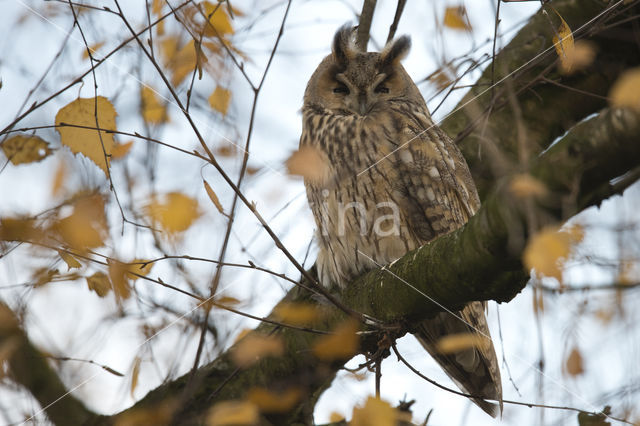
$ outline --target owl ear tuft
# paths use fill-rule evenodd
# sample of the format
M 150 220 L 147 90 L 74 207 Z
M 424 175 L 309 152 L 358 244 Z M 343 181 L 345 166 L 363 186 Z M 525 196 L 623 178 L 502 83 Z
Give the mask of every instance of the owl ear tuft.
M 381 52 L 380 55 L 380 60 L 383 66 L 391 65 L 400 61 L 407 55 L 410 49 L 411 45 L 411 41 L 410 37 L 405 35 L 387 44 Z
M 352 59 L 355 55 L 355 48 L 353 39 L 354 27 L 347 23 L 340 28 L 336 33 L 333 40 L 332 53 L 335 61 L 340 64 L 346 64 L 347 60 Z

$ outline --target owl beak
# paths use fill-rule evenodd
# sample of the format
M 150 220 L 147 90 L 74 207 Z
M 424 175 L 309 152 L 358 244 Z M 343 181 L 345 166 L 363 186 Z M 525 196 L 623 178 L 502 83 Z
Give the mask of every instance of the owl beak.
M 358 110 L 360 114 L 361 115 L 365 115 L 369 112 L 370 108 L 370 105 L 367 98 L 366 94 L 362 94 L 359 96 L 358 103 Z

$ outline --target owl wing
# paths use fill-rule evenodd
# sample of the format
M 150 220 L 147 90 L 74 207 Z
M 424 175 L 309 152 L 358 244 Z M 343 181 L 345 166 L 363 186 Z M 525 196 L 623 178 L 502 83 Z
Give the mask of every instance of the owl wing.
M 425 243 L 441 235 L 454 231 L 466 223 L 479 207 L 480 203 L 474 183 L 463 156 L 450 138 L 439 128 L 433 125 L 429 117 L 421 112 L 405 110 L 396 117 L 403 122 L 400 139 L 402 148 L 398 150 L 394 159 L 400 186 L 399 191 L 403 193 L 401 207 L 406 218 L 408 227 Z M 501 409 L 502 390 L 497 358 L 490 336 L 484 311 L 486 302 L 473 302 L 457 313 L 443 312 L 432 319 L 421 322 L 416 328 L 414 334 L 422 345 L 442 367 L 454 382 L 467 393 L 488 399 L 499 400 Z M 472 333 L 489 339 L 487 345 L 480 345 L 452 354 L 443 354 L 438 351 L 437 344 L 443 337 L 460 333 Z M 497 414 L 497 406 L 475 397 L 474 402 L 493 417 Z

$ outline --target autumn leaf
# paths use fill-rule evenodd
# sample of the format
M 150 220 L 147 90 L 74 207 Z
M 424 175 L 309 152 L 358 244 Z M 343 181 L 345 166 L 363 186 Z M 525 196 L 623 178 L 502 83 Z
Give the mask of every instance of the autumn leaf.
M 225 157 L 230 157 L 235 156 L 238 150 L 237 145 L 230 143 L 226 143 L 216 148 L 215 154 L 216 156 Z
M 640 113 L 640 66 L 626 71 L 622 74 L 613 85 L 609 94 L 612 106 L 617 107 L 625 107 L 633 109 Z
M 211 107 L 215 110 L 221 113 L 222 115 L 226 115 L 229 107 L 231 96 L 231 92 L 227 89 L 217 86 L 214 91 L 210 96 L 208 100 Z
M 108 177 L 109 160 L 114 144 L 113 134 L 95 130 L 97 123 L 101 129 L 116 130 L 115 118 L 117 114 L 112 104 L 105 97 L 99 96 L 95 98 L 78 98 L 59 110 L 55 119 L 56 130 L 60 133 L 62 144 L 70 148 L 74 154 L 81 153 L 95 163 Z M 87 128 L 73 127 L 69 125 L 89 127 Z
M 179 406 L 175 399 L 163 398 L 159 403 L 155 403 L 144 408 L 131 408 L 118 415 L 114 420 L 114 426 L 133 426 L 166 425 L 170 425 Z
M 132 280 L 137 280 L 140 275 L 147 276 L 150 272 L 153 267 L 154 263 L 147 260 L 141 259 L 136 259 L 128 264 L 127 265 L 127 277 Z
M 350 426 L 395 426 L 398 418 L 397 410 L 387 402 L 371 396 L 367 398 L 364 407 L 354 407 Z
M 562 64 L 563 69 L 571 70 L 571 61 L 574 55 L 574 40 L 572 32 L 568 25 L 557 11 L 552 8 L 561 21 L 561 23 L 552 39 L 556 51 Z
M 443 20 L 445 26 L 454 29 L 458 30 L 471 31 L 472 29 L 468 21 L 467 16 L 466 10 L 464 6 L 456 6 L 452 7 L 448 7 L 445 9 L 444 22 Z
M 491 345 L 491 340 L 485 336 L 475 333 L 459 333 L 455 334 L 449 334 L 442 338 L 437 342 L 436 349 L 443 354 L 450 354 L 463 351 L 469 349 L 476 348 L 482 351 L 488 349 Z
M 259 425 L 259 412 L 257 407 L 253 403 L 246 401 L 223 401 L 216 404 L 212 407 L 208 414 L 206 421 L 207 426 L 255 426 Z
M 139 375 L 141 362 L 141 358 L 137 356 L 134 358 L 131 378 L 130 393 L 132 398 L 136 398 L 134 396 L 134 392 L 138 384 Z
M 150 124 L 161 124 L 167 122 L 168 120 L 166 105 L 162 103 L 155 90 L 149 86 L 143 85 L 141 88 L 141 107 L 143 120 Z
M 329 420 L 333 423 L 341 422 L 345 421 L 345 417 L 341 414 L 337 412 L 331 412 Z
M 315 305 L 307 303 L 281 303 L 275 307 L 274 312 L 275 317 L 280 321 L 288 324 L 297 325 L 309 325 L 311 324 L 322 316 L 322 311 Z
M 116 143 L 113 148 L 112 150 L 111 159 L 113 160 L 117 160 L 125 157 L 131 150 L 133 143 L 133 141 L 128 141 L 128 142 L 120 144 L 121 143 Z
M 87 285 L 89 289 L 95 292 L 98 296 L 102 298 L 106 296 L 111 290 L 111 284 L 108 277 L 105 273 L 99 271 L 95 273 L 89 277 L 86 277 Z
M 64 251 L 60 250 L 58 250 L 58 254 L 67 265 L 69 269 L 78 268 L 82 266 L 78 260 L 70 254 Z
M 326 158 L 317 148 L 309 146 L 304 146 L 292 154 L 286 162 L 288 173 L 292 175 L 302 176 L 306 180 L 312 183 L 321 184 L 329 181 L 330 170 Z
M 78 200 L 74 205 L 72 214 L 69 216 L 60 220 L 53 224 L 52 230 L 62 238 L 67 245 L 79 250 L 85 250 L 102 246 L 104 239 L 107 234 L 107 220 L 106 220 L 104 200 L 100 195 L 92 195 Z
M 33 239 L 37 239 L 41 236 L 42 232 L 36 225 L 35 220 L 31 219 L 15 218 L 4 217 L 6 218 L 0 218 L 0 240 L 7 241 L 29 241 Z
M 202 180 L 205 187 L 205 189 L 210 199 L 220 213 L 224 215 L 224 210 L 216 194 L 206 180 Z
M 527 197 L 537 198 L 546 195 L 547 189 L 543 183 L 529 174 L 518 174 L 512 178 L 509 184 L 509 189 L 517 198 L 529 198 Z
M 562 280 L 562 267 L 570 254 L 572 246 L 581 241 L 583 237 L 582 231 L 579 226 L 575 226 L 561 232 L 557 227 L 546 227 L 531 237 L 523 253 L 523 261 L 527 270 L 535 269 L 537 273 L 549 277 L 555 277 L 560 283 Z
M 88 47 L 88 48 L 92 55 L 93 55 L 106 43 L 102 42 L 98 42 Z M 88 53 L 86 46 L 83 50 L 82 59 L 88 59 L 89 57 L 89 51 Z
M 252 387 L 247 394 L 247 399 L 252 403 L 256 405 L 261 412 L 266 413 L 285 413 L 292 409 L 302 398 L 302 392 L 300 388 L 292 387 L 282 392 L 276 392 L 260 387 Z
M 317 339 L 312 348 L 312 352 L 320 359 L 324 361 L 331 361 L 339 359 L 347 359 L 353 356 L 357 351 L 359 347 L 359 338 L 357 334 L 358 328 L 358 323 L 354 320 L 348 320 L 341 324 L 330 334 Z
M 231 307 L 240 304 L 241 302 L 240 300 L 234 297 L 230 296 L 220 296 L 215 299 L 216 304 L 213 308 L 217 307 L 219 308 L 223 306 L 226 307 Z
M 236 365 L 240 367 L 245 368 L 265 357 L 272 356 L 282 356 L 284 352 L 284 344 L 281 338 L 274 336 L 263 336 L 256 334 L 250 334 L 240 340 L 233 348 L 231 356 Z
M 55 196 L 59 194 L 64 184 L 67 174 L 67 167 L 66 162 L 63 160 L 59 162 L 52 180 L 51 191 L 51 195 Z
M 204 31 L 204 35 L 208 37 L 216 36 L 216 32 L 220 36 L 224 36 L 228 34 L 233 34 L 234 32 L 231 22 L 225 8 L 220 2 L 216 3 L 215 5 L 208 1 L 204 1 L 204 9 L 205 13 L 208 18 L 208 25 L 205 25 Z
M 60 272 L 56 269 L 50 269 L 46 267 L 40 268 L 35 270 L 32 276 L 32 279 L 34 287 L 40 287 L 45 285 L 52 281 Z
M 163 229 L 170 234 L 175 234 L 186 231 L 200 215 L 198 204 L 196 200 L 181 193 L 177 192 L 172 192 L 165 195 L 161 200 L 155 197 L 152 200 L 146 207 L 147 214 L 152 220 L 154 224 L 158 225 Z
M 174 86 L 178 86 L 195 68 L 197 64 L 197 55 L 194 40 L 190 40 L 182 46 L 180 46 L 178 38 L 174 37 L 166 37 L 161 43 L 161 50 L 165 59 L 164 64 L 171 72 L 171 82 Z
M 48 142 L 36 136 L 22 135 L 16 135 L 4 141 L 0 146 L 7 158 L 14 165 L 25 164 L 34 162 L 38 162 L 49 156 L 53 152 L 49 147 Z
M 583 373 L 584 372 L 583 365 L 583 360 L 580 352 L 577 347 L 574 347 L 569 354 L 565 362 L 565 371 L 570 375 L 574 377 Z
M 570 48 L 565 50 L 565 56 L 561 57 L 560 66 L 560 73 L 566 75 L 570 75 L 589 66 L 594 60 L 596 56 L 595 44 L 587 40 L 579 40 L 575 42 L 573 49 Z
M 128 265 L 112 259 L 107 259 L 108 266 L 109 278 L 111 282 L 114 293 L 118 301 L 126 299 L 130 297 L 131 291 L 129 280 L 129 269 Z

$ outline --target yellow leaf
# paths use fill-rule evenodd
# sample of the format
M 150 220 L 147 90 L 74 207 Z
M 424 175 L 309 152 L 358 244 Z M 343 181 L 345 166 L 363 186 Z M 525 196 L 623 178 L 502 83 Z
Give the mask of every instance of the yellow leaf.
M 226 115 L 230 102 L 231 96 L 231 92 L 227 89 L 217 86 L 214 91 L 210 96 L 208 100 L 211 107 L 215 110 L 219 112 L 223 115 Z
M 215 206 L 221 214 L 224 214 L 224 210 L 217 196 L 211 187 L 206 180 L 203 180 L 204 185 L 207 193 L 210 199 Z
M 240 304 L 242 302 L 238 299 L 230 296 L 221 296 L 215 299 L 215 301 L 219 307 L 221 304 L 222 306 L 229 307 Z
M 240 367 L 245 368 L 265 357 L 272 356 L 281 356 L 284 351 L 284 347 L 282 339 L 276 336 L 261 336 L 257 334 L 249 334 L 238 342 L 234 347 L 231 356 L 236 365 Z
M 111 289 L 111 284 L 106 274 L 102 272 L 96 272 L 91 276 L 86 278 L 87 284 L 89 289 L 95 292 L 100 298 L 104 297 L 108 294 Z
M 194 42 L 192 39 L 181 47 L 179 45 L 179 40 L 175 37 L 168 37 L 161 42 L 161 49 L 165 59 L 164 63 L 167 68 L 172 72 L 171 81 L 174 86 L 178 86 L 195 68 L 197 64 L 197 55 Z
M 131 291 L 128 277 L 129 277 L 128 271 L 129 271 L 128 265 L 112 259 L 107 259 L 108 267 L 109 277 L 116 297 L 118 301 L 129 298 Z
M 42 231 L 35 225 L 35 221 L 33 219 L 11 218 L 0 218 L 0 240 L 7 241 L 30 241 L 37 238 L 42 235 Z
M 301 176 L 310 183 L 321 184 L 329 181 L 330 171 L 326 158 L 317 148 L 309 146 L 304 146 L 292 154 L 286 162 L 289 175 Z
M 298 388 L 292 387 L 283 392 L 276 392 L 260 387 L 252 387 L 247 394 L 247 399 L 258 407 L 259 410 L 264 413 L 283 413 L 287 412 L 295 406 L 302 398 L 302 391 Z
M 137 356 L 134 358 L 131 379 L 130 393 L 132 398 L 134 398 L 134 392 L 138 384 L 139 375 L 141 362 L 141 358 Z
M 526 198 L 531 197 L 535 198 L 543 196 L 548 192 L 545 185 L 537 179 L 528 174 L 518 174 L 513 177 L 509 185 L 509 189 L 517 198 Z
M 559 18 L 561 23 L 557 30 L 556 35 L 554 35 L 552 40 L 557 53 L 564 69 L 571 70 L 571 59 L 574 54 L 574 40 L 572 32 L 568 25 L 557 11 L 553 9 L 556 14 Z
M 164 398 L 158 402 L 144 408 L 132 408 L 127 410 L 115 418 L 114 426 L 129 426 L 170 425 L 174 419 L 174 415 L 179 405 L 174 399 Z
M 345 417 L 341 414 L 336 412 L 332 412 L 330 415 L 330 422 L 335 423 L 343 421 L 345 421 Z
M 439 352 L 443 354 L 449 354 L 463 351 L 469 349 L 476 348 L 480 350 L 487 350 L 491 345 L 491 340 L 484 336 L 476 333 L 459 333 L 457 334 L 451 334 L 444 337 L 439 340 L 436 347 Z
M 147 260 L 141 259 L 136 259 L 127 265 L 127 277 L 130 279 L 134 280 L 134 281 L 138 279 L 140 275 L 147 276 L 150 272 L 153 267 L 154 263 Z
M 96 51 L 100 49 L 104 44 L 104 42 L 99 42 L 90 46 L 89 47 L 89 51 L 90 49 L 92 55 L 95 55 Z M 86 48 L 84 48 L 83 51 L 82 58 L 84 59 L 88 59 L 89 55 Z
M 41 268 L 34 271 L 33 275 L 34 287 L 40 287 L 50 282 L 59 274 L 59 270 L 51 270 L 45 267 L 46 268 Z
M 55 196 L 59 194 L 63 186 L 64 182 L 66 178 L 67 170 L 66 172 L 67 167 L 65 161 L 60 161 L 56 170 L 54 177 L 52 181 L 51 192 L 52 195 Z
M 523 253 L 523 259 L 525 266 L 528 270 L 535 269 L 537 273 L 549 277 L 555 277 L 558 281 L 562 282 L 562 268 L 570 253 L 572 246 L 582 240 L 583 235 L 580 227 L 578 226 L 564 231 L 559 231 L 557 227 L 546 227 L 531 237 Z
M 162 201 L 154 197 L 150 203 L 146 206 L 147 213 L 155 224 L 159 225 L 163 229 L 170 234 L 175 234 L 186 231 L 200 215 L 197 201 L 181 193 L 176 192 L 172 192 L 165 195 Z
M 55 123 L 60 134 L 62 144 L 68 146 L 74 154 L 81 153 L 95 163 L 108 177 L 109 159 L 114 145 L 113 134 L 95 130 L 97 125 L 102 129 L 116 130 L 116 112 L 112 104 L 105 97 L 99 96 L 95 98 L 78 98 L 59 110 L 56 116 Z M 89 127 L 85 128 L 66 126 L 61 124 Z M 98 118 L 96 123 L 96 112 Z
M 447 69 L 441 69 L 429 76 L 429 81 L 436 86 L 439 90 L 443 90 L 450 86 L 453 82 L 453 80 L 449 73 Z
M 464 6 L 458 6 L 454 7 L 447 7 L 445 11 L 444 20 L 444 25 L 450 28 L 454 29 L 467 31 L 471 31 L 472 29 L 468 21 L 467 16 L 466 10 Z
M 573 49 L 569 48 L 565 50 L 565 56 L 561 57 L 560 66 L 560 72 L 565 75 L 570 75 L 589 66 L 594 60 L 596 55 L 595 44 L 586 40 L 579 40 L 575 42 Z
M 132 147 L 133 143 L 133 141 L 132 140 L 122 144 L 118 143 L 115 144 L 112 150 L 111 159 L 114 160 L 120 159 L 126 156 L 130 151 Z
M 145 122 L 152 124 L 159 124 L 167 122 L 168 120 L 166 105 L 162 103 L 154 89 L 144 84 L 141 88 L 141 104 L 142 116 Z
M 276 318 L 280 321 L 288 324 L 299 325 L 309 325 L 321 317 L 322 311 L 315 305 L 304 303 L 281 303 L 275 307 L 274 312 Z
M 387 402 L 374 397 L 370 396 L 363 407 L 354 407 L 350 426 L 395 426 L 398 418 L 398 411 Z
M 8 139 L 1 144 L 2 149 L 8 160 L 14 165 L 38 162 L 50 155 L 52 151 L 49 147 L 48 143 L 42 139 L 36 136 L 21 135 L 17 135 Z
M 358 323 L 354 320 L 347 320 L 336 328 L 333 333 L 317 339 L 312 348 L 312 352 L 320 359 L 324 361 L 332 361 L 338 359 L 347 359 L 352 357 L 357 351 L 359 347 L 359 338 L 357 334 L 358 328 Z
M 205 36 L 210 37 L 217 35 L 222 36 L 229 34 L 233 34 L 234 31 L 231 22 L 223 5 L 219 3 L 219 2 L 215 5 L 208 1 L 204 1 L 205 13 L 208 18 L 209 25 L 205 25 L 204 34 Z
M 574 347 L 567 358 L 565 364 L 565 369 L 568 374 L 572 376 L 576 376 L 581 374 L 584 372 L 583 365 L 583 360 L 579 350 L 575 347 Z
M 237 151 L 238 151 L 237 146 L 238 145 L 232 144 L 224 144 L 216 148 L 215 154 L 216 156 L 225 157 L 232 157 L 232 156 L 236 155 Z
M 260 424 L 259 412 L 257 407 L 253 403 L 246 401 L 223 401 L 218 403 L 213 406 L 208 414 L 206 421 L 206 426 L 256 426 Z
M 70 254 L 64 251 L 60 250 L 58 252 L 63 261 L 66 263 L 69 269 L 78 268 L 82 266 L 78 260 Z
M 71 215 L 54 223 L 52 228 L 64 241 L 69 246 L 79 250 L 85 250 L 102 246 L 104 238 L 107 233 L 107 223 L 104 208 L 104 199 L 99 195 L 93 195 L 91 196 L 82 198 L 76 202 Z
M 163 0 L 153 0 L 152 3 L 152 13 L 158 16 L 161 15 L 163 6 L 165 3 L 165 1 Z
M 640 67 L 636 67 L 624 72 L 613 85 L 609 94 L 612 106 L 617 107 L 625 107 L 634 109 L 638 112 L 640 112 Z

